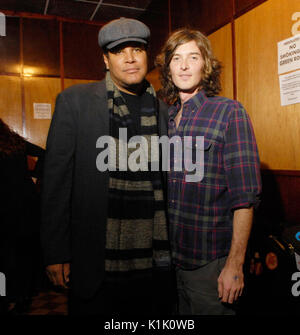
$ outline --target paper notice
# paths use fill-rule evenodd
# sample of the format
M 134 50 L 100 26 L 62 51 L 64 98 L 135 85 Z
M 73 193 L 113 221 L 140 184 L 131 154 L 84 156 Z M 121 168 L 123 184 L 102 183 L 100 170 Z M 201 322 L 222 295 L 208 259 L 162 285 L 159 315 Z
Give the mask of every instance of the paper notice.
M 34 113 L 34 119 L 51 119 L 51 104 L 45 103 L 33 103 Z
M 279 76 L 280 87 L 281 103 L 282 106 L 285 106 L 293 104 L 300 103 L 300 70 L 291 73 Z

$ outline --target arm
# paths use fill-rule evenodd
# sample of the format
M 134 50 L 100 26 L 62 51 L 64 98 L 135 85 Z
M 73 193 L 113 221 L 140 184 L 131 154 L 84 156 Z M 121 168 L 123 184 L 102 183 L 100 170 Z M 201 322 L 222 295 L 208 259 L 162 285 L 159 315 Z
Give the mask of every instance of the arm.
M 218 287 L 219 295 L 223 302 L 227 302 L 231 303 L 241 295 L 244 285 L 243 267 L 247 245 L 252 225 L 253 215 L 253 209 L 258 203 L 261 190 L 260 168 L 258 152 L 254 133 L 250 119 L 241 104 L 237 103 L 233 107 L 230 115 L 225 137 L 224 158 L 224 166 L 227 178 L 228 192 L 230 209 L 233 213 L 233 231 L 230 251 L 225 265 L 218 279 Z
M 243 267 L 247 245 L 251 229 L 253 216 L 253 207 L 249 208 L 236 209 L 234 212 L 233 223 L 233 234 L 230 251 L 225 265 L 218 279 L 218 287 L 219 297 L 225 302 L 233 303 L 242 293 L 244 285 Z
M 41 236 L 41 242 L 43 250 L 44 261 L 47 266 L 47 273 L 51 281 L 56 285 L 63 285 L 68 281 L 69 269 L 69 264 L 71 260 L 70 241 L 71 196 L 74 158 L 76 131 L 76 125 L 72 110 L 63 95 L 59 95 L 57 99 L 54 113 L 48 135 L 44 166 L 44 170 L 42 188 L 42 213 Z

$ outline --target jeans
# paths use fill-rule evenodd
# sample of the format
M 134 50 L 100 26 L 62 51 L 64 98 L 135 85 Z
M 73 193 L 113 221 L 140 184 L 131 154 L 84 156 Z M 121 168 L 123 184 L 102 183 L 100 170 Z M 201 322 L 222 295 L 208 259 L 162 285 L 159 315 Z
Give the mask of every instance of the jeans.
M 194 270 L 184 270 L 180 268 L 176 268 L 176 273 L 178 297 L 178 311 L 180 315 L 235 315 L 235 304 L 226 304 L 221 302 L 218 296 L 218 285 L 217 280 L 225 264 L 227 257 L 222 257 L 211 262 Z

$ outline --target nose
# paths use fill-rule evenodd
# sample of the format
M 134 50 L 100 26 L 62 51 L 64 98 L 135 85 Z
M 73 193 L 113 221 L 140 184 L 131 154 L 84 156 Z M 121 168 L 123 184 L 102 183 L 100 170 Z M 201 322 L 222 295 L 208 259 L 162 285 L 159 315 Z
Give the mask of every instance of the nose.
M 131 63 L 135 61 L 135 58 L 133 50 L 129 48 L 130 49 L 125 50 L 125 60 L 126 62 Z
M 185 70 L 189 68 L 188 60 L 184 58 L 183 58 L 180 64 L 180 66 L 181 70 Z

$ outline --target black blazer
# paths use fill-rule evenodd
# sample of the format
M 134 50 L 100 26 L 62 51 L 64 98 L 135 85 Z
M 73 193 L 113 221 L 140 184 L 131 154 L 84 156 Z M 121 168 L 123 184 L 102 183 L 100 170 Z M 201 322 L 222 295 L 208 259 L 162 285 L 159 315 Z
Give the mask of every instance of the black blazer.
M 58 95 L 55 109 L 48 135 L 42 189 L 42 215 L 41 238 L 45 261 L 45 265 L 71 262 L 71 279 L 72 291 L 75 295 L 88 298 L 94 294 L 103 280 L 104 270 L 104 258 L 107 212 L 109 171 L 99 172 L 96 167 L 96 158 L 100 151 L 96 146 L 96 141 L 100 136 L 109 135 L 109 115 L 107 105 L 107 95 L 105 81 L 95 83 L 83 84 L 72 86 Z M 159 101 L 159 115 L 158 122 L 161 135 L 167 134 L 167 106 Z

